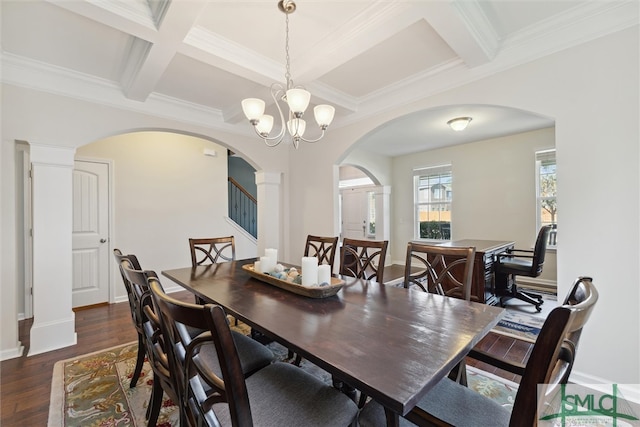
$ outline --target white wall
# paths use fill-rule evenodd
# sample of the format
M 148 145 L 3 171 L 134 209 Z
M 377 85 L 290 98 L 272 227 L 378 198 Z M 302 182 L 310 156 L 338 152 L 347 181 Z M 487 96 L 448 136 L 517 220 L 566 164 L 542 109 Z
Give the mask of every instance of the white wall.
M 640 383 L 640 324 L 638 272 L 640 256 L 639 201 L 640 192 L 639 161 L 639 56 L 638 27 L 634 27 L 496 74 L 358 123 L 329 132 L 322 144 L 324 151 L 321 157 L 318 146 L 299 150 L 296 162 L 292 162 L 292 175 L 300 177 L 291 187 L 291 200 L 303 197 L 306 187 L 300 180 L 308 174 L 312 176 L 342 162 L 345 153 L 361 138 L 374 128 L 392 119 L 418 110 L 453 104 L 488 104 L 512 107 L 552 117 L 556 120 L 556 143 L 558 167 L 558 205 L 562 213 L 558 224 L 561 235 L 557 256 L 559 293 L 564 296 L 575 277 L 587 274 L 593 276 L 600 293 L 600 300 L 583 334 L 573 376 L 574 380 L 597 382 Z M 314 197 L 325 201 L 302 207 L 290 221 L 292 236 L 300 236 L 309 231 L 311 223 L 318 228 L 330 228 L 333 221 L 330 203 L 338 189 L 316 181 Z M 599 205 L 612 202 L 617 207 L 615 217 L 603 228 Z
M 227 187 L 227 150 L 218 145 L 200 138 L 172 133 L 152 132 L 138 132 L 107 138 L 79 148 L 75 158 L 104 159 L 113 161 L 113 230 L 110 246 L 137 255 L 143 268 L 158 271 L 190 265 L 188 237 L 212 237 L 232 235 L 236 236 L 236 252 L 238 259 L 257 256 L 256 245 L 247 239 L 224 218 L 228 216 Z M 116 301 L 126 299 L 126 293 L 114 264 L 115 292 Z M 218 157 L 204 156 L 204 148 L 216 150 Z
M 535 185 L 535 151 L 555 147 L 554 128 L 548 128 L 499 138 L 395 157 L 393 161 L 393 207 L 394 229 L 391 252 L 397 263 L 403 263 L 407 242 L 414 239 L 414 214 L 413 205 L 413 169 L 451 163 L 453 173 L 452 240 L 467 239 L 514 240 L 517 248 L 532 249 L 537 235 Z M 549 251 L 541 278 L 556 283 L 555 252 Z

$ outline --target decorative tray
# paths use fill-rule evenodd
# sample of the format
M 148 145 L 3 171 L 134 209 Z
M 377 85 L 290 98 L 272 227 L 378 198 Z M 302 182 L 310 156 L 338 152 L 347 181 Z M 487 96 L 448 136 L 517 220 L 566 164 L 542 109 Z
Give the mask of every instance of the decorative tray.
M 345 282 L 342 280 L 331 276 L 331 282 L 329 285 L 309 287 L 284 280 L 275 277 L 261 272 L 255 271 L 253 264 L 246 264 L 241 267 L 244 270 L 253 277 L 259 280 L 296 294 L 312 298 L 326 298 L 334 295 L 341 289 Z

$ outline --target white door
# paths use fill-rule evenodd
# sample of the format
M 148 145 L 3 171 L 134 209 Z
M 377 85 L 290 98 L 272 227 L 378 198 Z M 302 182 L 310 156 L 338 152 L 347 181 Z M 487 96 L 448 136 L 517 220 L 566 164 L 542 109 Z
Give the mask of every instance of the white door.
M 362 240 L 367 238 L 367 192 L 359 189 L 344 189 L 342 193 L 342 237 Z
M 109 192 L 109 165 L 105 163 L 86 161 L 76 161 L 73 174 L 73 294 L 73 308 L 102 303 L 109 301 Z

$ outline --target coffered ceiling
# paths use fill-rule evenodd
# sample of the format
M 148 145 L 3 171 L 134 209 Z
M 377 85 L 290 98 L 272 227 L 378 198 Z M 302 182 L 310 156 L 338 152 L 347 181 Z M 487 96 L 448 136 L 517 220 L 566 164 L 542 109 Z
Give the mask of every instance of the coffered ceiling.
M 241 112 L 240 101 L 248 96 L 269 99 L 269 86 L 274 82 L 284 82 L 285 40 L 285 15 L 278 10 L 276 0 L 96 0 L 22 1 L 1 0 L 3 82 L 145 112 L 239 133 L 252 131 Z M 297 11 L 290 16 L 290 46 L 291 72 L 295 83 L 306 87 L 312 94 L 312 104 L 329 103 L 336 107 L 335 128 L 375 114 L 589 40 L 637 24 L 638 17 L 628 13 L 635 1 L 531 0 L 359 0 L 343 1 L 297 0 Z M 553 125 L 553 119 L 521 112 L 476 105 L 468 107 L 492 120 L 482 136 L 502 132 L 501 121 L 526 130 Z M 463 106 L 456 106 L 452 112 L 441 108 L 434 117 L 415 117 L 416 124 L 407 118 L 401 127 L 406 131 L 437 118 L 439 124 L 451 114 L 468 113 Z M 376 145 L 372 134 L 372 148 L 387 154 L 384 142 Z M 414 150 L 409 136 L 406 147 L 397 148 L 405 153 Z M 448 144 L 449 133 L 439 139 Z

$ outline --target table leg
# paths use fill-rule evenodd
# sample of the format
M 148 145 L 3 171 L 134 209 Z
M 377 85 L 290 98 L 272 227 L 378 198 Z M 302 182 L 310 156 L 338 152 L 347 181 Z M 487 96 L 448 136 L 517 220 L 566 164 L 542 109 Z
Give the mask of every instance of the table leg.
M 387 408 L 385 408 L 385 414 L 387 422 L 387 427 L 399 427 L 399 414 L 396 413 Z

